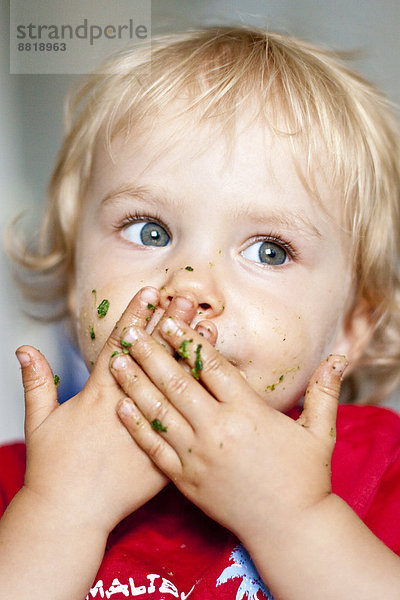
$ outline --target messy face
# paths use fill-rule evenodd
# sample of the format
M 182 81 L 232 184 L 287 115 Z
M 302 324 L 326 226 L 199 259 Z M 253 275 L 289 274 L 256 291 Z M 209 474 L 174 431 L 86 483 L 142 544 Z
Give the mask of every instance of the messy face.
M 272 134 L 258 121 L 241 128 L 227 157 L 226 138 L 211 137 L 211 126 L 187 124 L 187 133 L 171 144 L 176 122 L 155 120 L 145 135 L 115 140 L 111 156 L 99 143 L 89 192 L 82 209 L 77 242 L 75 284 L 71 293 L 74 300 L 79 345 L 87 365 L 91 368 L 104 342 L 129 301 L 141 287 L 148 285 L 160 288 L 164 307 L 170 298 L 190 292 L 199 302 L 198 314 L 193 323 L 205 319 L 212 319 L 218 330 L 217 349 L 247 377 L 249 384 L 273 407 L 286 411 L 299 400 L 315 367 L 330 352 L 348 353 L 348 343 L 343 322 L 351 291 L 350 242 L 340 225 L 340 198 L 324 186 L 322 175 L 317 176 L 322 204 L 311 198 L 298 176 L 288 140 Z M 99 315 L 97 309 L 105 298 L 109 303 L 105 315 Z

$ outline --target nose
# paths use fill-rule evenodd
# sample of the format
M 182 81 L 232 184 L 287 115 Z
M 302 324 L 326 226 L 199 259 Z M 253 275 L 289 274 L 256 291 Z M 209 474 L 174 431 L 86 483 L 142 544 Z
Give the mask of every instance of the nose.
M 217 316 L 223 312 L 224 308 L 224 299 L 220 285 L 218 285 L 215 274 L 211 272 L 213 267 L 209 266 L 194 266 L 179 267 L 174 269 L 168 269 L 167 280 L 161 289 L 160 300 L 160 306 L 165 309 L 174 296 L 183 296 L 189 293 L 197 300 L 198 304 L 197 316 L 203 319 L 212 318 Z

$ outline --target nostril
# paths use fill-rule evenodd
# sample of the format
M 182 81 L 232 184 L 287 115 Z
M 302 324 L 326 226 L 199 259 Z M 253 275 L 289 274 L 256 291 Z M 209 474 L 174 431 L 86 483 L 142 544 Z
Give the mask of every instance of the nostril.
M 200 303 L 199 306 L 202 310 L 207 310 L 211 309 L 211 305 L 207 303 Z

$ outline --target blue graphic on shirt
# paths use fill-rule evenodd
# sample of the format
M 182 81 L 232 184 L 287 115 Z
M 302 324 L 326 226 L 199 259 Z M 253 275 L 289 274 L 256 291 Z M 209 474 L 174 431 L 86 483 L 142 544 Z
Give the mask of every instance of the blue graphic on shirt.
M 257 596 L 258 592 L 262 593 L 266 600 L 275 600 L 265 585 L 257 571 L 248 553 L 242 545 L 235 547 L 229 558 L 235 562 L 223 570 L 216 583 L 217 587 L 231 579 L 242 578 L 242 581 L 237 591 L 236 600 L 243 600 L 247 594 L 247 600 L 262 600 Z

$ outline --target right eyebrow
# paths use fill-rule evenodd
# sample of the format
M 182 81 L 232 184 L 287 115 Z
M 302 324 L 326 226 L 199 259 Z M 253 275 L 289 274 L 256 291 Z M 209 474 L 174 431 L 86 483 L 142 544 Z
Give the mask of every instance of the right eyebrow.
M 112 191 L 102 198 L 99 206 L 103 206 L 114 201 L 126 199 L 130 199 L 139 200 L 155 207 L 160 206 L 173 205 L 177 207 L 180 211 L 184 212 L 185 203 L 179 200 L 171 198 L 171 197 L 166 190 L 161 189 L 157 191 L 145 185 L 131 183 L 124 185 Z

